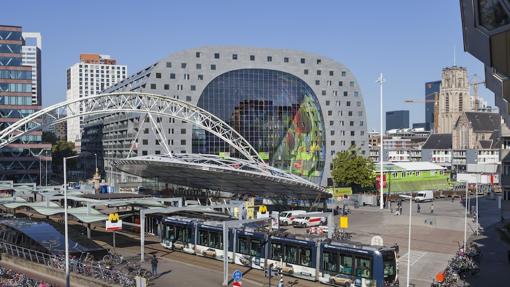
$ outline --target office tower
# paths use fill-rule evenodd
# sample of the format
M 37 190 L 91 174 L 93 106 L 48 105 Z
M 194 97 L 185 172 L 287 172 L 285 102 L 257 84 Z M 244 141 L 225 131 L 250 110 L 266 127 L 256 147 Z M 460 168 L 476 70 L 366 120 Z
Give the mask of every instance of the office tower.
M 91 54 L 80 54 L 80 62 L 73 65 L 67 69 L 67 100 L 73 100 L 98 94 L 108 87 L 117 83 L 126 78 L 127 72 L 127 66 L 123 65 L 117 65 L 116 60 L 107 55 Z M 74 142 L 77 150 L 80 151 L 81 141 L 81 137 L 83 117 L 67 119 L 67 140 Z M 72 109 L 79 109 L 79 105 L 74 105 Z
M 440 90 L 441 81 L 433 81 L 431 82 L 426 82 L 425 85 L 425 126 L 426 130 L 434 130 L 435 124 L 434 126 L 435 120 L 435 110 L 434 110 L 436 95 L 439 96 Z
M 41 64 L 41 60 L 42 38 L 40 33 L 32 32 L 23 32 L 22 36 L 25 41 L 25 44 L 22 48 L 22 65 L 28 66 L 32 66 L 32 104 L 42 106 L 42 83 Z
M 397 129 L 409 128 L 409 111 L 407 110 L 400 110 L 396 111 L 390 111 L 386 112 L 386 130 Z

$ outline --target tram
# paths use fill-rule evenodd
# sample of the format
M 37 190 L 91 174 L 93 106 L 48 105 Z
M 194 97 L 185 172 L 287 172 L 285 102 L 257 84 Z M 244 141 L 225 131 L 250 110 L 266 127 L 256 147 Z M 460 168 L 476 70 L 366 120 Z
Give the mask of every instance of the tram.
M 266 233 L 243 230 L 229 229 L 228 234 L 228 260 L 232 263 L 266 271 L 271 265 L 273 270 L 279 270 L 285 275 L 336 286 L 376 287 L 391 286 L 398 286 L 398 275 L 397 256 L 395 248 L 369 246 L 346 242 L 304 240 L 295 238 L 270 236 Z M 166 218 L 163 222 L 163 229 L 161 243 L 164 247 L 218 260 L 223 260 L 225 255 L 223 248 L 223 229 L 221 225 L 209 225 L 202 222 L 190 220 Z

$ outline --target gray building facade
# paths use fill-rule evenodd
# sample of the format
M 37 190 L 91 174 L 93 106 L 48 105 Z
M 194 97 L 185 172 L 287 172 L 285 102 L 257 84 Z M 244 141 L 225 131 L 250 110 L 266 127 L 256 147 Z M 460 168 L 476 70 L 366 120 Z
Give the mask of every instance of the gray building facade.
M 393 129 L 400 129 L 409 128 L 409 111 L 407 110 L 400 110 L 396 111 L 390 111 L 386 112 L 386 129 L 387 131 Z
M 363 154 L 368 154 L 368 138 L 364 103 L 360 88 L 353 74 L 346 66 L 326 57 L 292 50 L 221 46 L 193 48 L 175 53 L 136 73 L 104 91 L 109 92 L 133 91 L 164 95 L 196 105 L 214 114 L 241 133 L 269 164 L 299 175 L 324 186 L 331 179 L 330 170 L 332 160 L 335 154 L 354 145 L 360 148 Z M 158 137 L 152 132 L 149 121 L 145 121 L 138 134 L 138 127 L 143 118 L 135 114 L 118 114 L 105 117 L 86 119 L 81 150 L 100 153 L 106 161 L 105 168 L 108 173 L 108 160 L 127 157 L 133 142 L 135 142 L 130 156 L 155 155 L 165 153 Z M 226 144 L 208 132 L 195 128 L 192 124 L 169 118 L 158 117 L 157 121 L 168 142 L 171 153 L 204 153 L 236 155 L 230 153 Z

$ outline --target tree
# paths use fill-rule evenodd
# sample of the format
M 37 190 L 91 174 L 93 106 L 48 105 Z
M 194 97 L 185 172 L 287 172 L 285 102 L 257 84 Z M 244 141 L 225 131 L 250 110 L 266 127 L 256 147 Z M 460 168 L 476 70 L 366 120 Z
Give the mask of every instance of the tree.
M 75 145 L 73 142 L 60 141 L 58 142 L 52 146 L 52 167 L 54 175 L 62 175 L 63 167 L 63 158 L 71 156 L 76 155 L 76 152 L 74 151 Z M 71 167 L 73 164 L 75 163 L 71 163 Z
M 358 187 L 367 188 L 373 187 L 375 183 L 374 163 L 368 158 L 361 155 L 359 149 L 354 146 L 352 146 L 347 150 L 337 153 L 333 161 L 333 166 L 332 175 L 335 185 L 344 186 L 349 186 L 354 188 Z
M 56 144 L 58 140 L 56 136 L 53 132 L 48 132 L 46 131 L 42 133 L 42 142 L 45 143 L 52 143 L 50 144 L 55 145 Z

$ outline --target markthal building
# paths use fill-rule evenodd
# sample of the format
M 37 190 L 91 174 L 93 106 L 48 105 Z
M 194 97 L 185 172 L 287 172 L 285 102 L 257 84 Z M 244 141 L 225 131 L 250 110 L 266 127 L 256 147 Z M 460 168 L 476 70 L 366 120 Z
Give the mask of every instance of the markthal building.
M 175 53 L 140 71 L 103 92 L 107 93 L 131 91 L 162 95 L 195 105 L 215 115 L 239 132 L 253 147 L 264 161 L 272 166 L 308 180 L 318 185 L 327 186 L 332 184 L 331 174 L 332 160 L 335 154 L 354 145 L 364 153 L 368 150 L 367 124 L 363 98 L 359 85 L 351 71 L 343 65 L 331 59 L 318 55 L 288 50 L 213 46 L 190 49 Z M 145 122 L 141 132 L 135 132 L 141 120 L 139 115 L 117 114 L 112 116 L 87 119 L 83 135 L 82 149 L 101 154 L 106 162 L 127 157 L 131 141 L 137 143 L 129 156 L 163 155 L 165 147 Z M 167 140 L 166 144 L 173 154 L 212 154 L 222 157 L 239 157 L 235 150 L 220 138 L 189 123 L 170 118 L 157 117 L 157 121 L 161 131 Z

